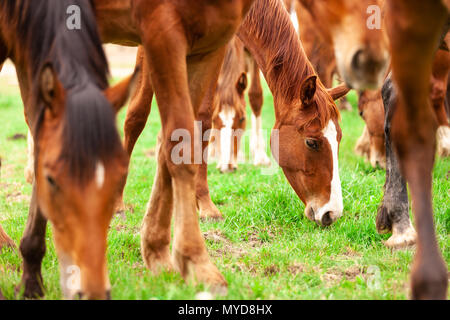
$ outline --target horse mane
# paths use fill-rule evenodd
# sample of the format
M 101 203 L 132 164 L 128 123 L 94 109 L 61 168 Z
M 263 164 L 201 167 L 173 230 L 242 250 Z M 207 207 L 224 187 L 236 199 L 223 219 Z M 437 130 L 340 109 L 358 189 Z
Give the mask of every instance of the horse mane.
M 280 0 L 261 0 L 255 1 L 240 29 L 239 36 L 244 35 L 251 44 L 244 43 L 247 48 L 250 44 L 257 53 L 254 56 L 263 72 L 273 95 L 282 100 L 280 105 L 299 105 L 301 84 L 310 76 L 317 75 L 305 53 L 298 35 L 293 26 L 289 15 Z M 315 108 L 314 113 L 309 110 L 302 115 L 302 125 L 306 126 L 316 119 L 320 122 L 321 128 L 325 127 L 334 114 L 339 118 L 339 112 L 334 102 L 319 79 L 317 77 L 317 88 L 315 96 L 315 104 L 307 107 L 306 109 Z
M 39 89 L 39 78 L 43 65 L 51 63 L 59 80 L 66 91 L 66 99 L 61 157 L 68 165 L 70 174 L 80 182 L 85 182 L 93 173 L 99 161 L 107 161 L 121 145 L 115 124 L 115 116 L 111 106 L 104 96 L 102 91 L 108 87 L 108 66 L 96 24 L 93 0 L 1 0 L 0 7 L 8 24 L 15 33 L 15 52 L 21 55 L 27 62 L 32 81 L 31 93 L 33 106 L 37 111 L 34 136 L 37 137 L 44 118 L 45 106 L 41 100 Z M 66 10 L 71 4 L 81 7 L 81 30 L 71 30 L 65 25 L 68 17 Z M 36 155 L 38 154 L 38 147 L 35 143 Z

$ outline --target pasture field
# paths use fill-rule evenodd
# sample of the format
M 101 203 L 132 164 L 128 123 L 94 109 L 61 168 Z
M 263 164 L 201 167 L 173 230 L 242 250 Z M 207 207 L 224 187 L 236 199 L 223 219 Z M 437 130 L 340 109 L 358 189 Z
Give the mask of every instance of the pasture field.
M 213 163 L 209 167 L 209 182 L 212 198 L 224 215 L 225 220 L 201 222 L 201 229 L 206 239 L 208 250 L 213 260 L 228 281 L 229 289 L 224 299 L 405 299 L 409 297 L 409 273 L 414 250 L 392 251 L 381 243 L 390 236 L 377 234 L 375 227 L 376 211 L 382 197 L 385 171 L 373 169 L 352 151 L 363 128 L 363 123 L 356 110 L 356 94 L 350 93 L 350 100 L 354 111 L 342 113 L 343 140 L 340 146 L 340 170 L 344 202 L 344 216 L 328 228 L 320 228 L 303 215 L 304 206 L 287 182 L 280 169 L 272 175 L 261 175 L 261 169 L 241 163 L 236 173 L 220 174 Z M 136 146 L 131 162 L 125 196 L 128 211 L 115 215 L 111 223 L 108 239 L 108 260 L 113 299 L 195 299 L 196 293 L 205 290 L 202 285 L 194 286 L 186 284 L 178 273 L 169 273 L 153 276 L 144 266 L 140 252 L 140 228 L 153 181 L 156 163 L 154 155 L 157 134 L 160 127 L 158 111 L 154 103 L 147 126 Z M 0 154 L 2 161 L 0 188 L 0 223 L 18 245 L 26 223 L 31 187 L 25 182 L 23 171 L 26 164 L 26 127 L 23 117 L 23 109 L 19 92 L 0 89 Z M 448 266 L 450 259 L 450 159 L 437 159 L 434 171 L 433 200 L 437 233 L 439 244 Z M 21 259 L 16 249 L 4 249 L 0 254 L 0 286 L 6 298 L 14 299 L 14 287 L 21 281 Z M 43 274 L 47 299 L 61 299 L 62 295 L 59 284 L 59 270 L 49 226 L 47 234 L 47 252 L 43 262 Z M 263 126 L 268 130 L 274 125 L 273 101 L 268 88 L 264 86 Z M 119 129 L 123 127 L 125 113 L 123 109 L 118 118 Z M 245 154 L 248 158 L 248 140 Z

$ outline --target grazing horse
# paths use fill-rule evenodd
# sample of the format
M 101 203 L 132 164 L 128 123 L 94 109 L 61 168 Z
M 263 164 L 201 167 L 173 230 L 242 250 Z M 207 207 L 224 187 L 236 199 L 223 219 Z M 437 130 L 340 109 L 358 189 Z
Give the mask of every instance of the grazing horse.
M 384 112 L 380 90 L 365 90 L 360 92 L 358 102 L 358 110 L 361 117 L 365 122 L 365 126 L 362 135 L 358 140 L 355 147 L 355 153 L 368 159 L 370 164 L 375 169 L 378 165 L 382 168 L 386 168 L 386 152 L 384 126 Z
M 20 244 L 20 251 L 23 258 L 23 271 L 21 288 L 25 297 L 38 297 L 43 295 L 43 281 L 41 273 L 41 263 L 46 250 L 45 239 L 47 220 L 52 224 L 55 245 L 60 265 L 61 286 L 66 297 L 107 298 L 110 287 L 107 273 L 106 258 L 106 236 L 116 197 L 127 170 L 128 160 L 121 144 L 115 124 L 115 102 L 109 103 L 107 78 L 108 68 L 97 29 L 92 3 L 87 0 L 47 0 L 43 1 L 3 0 L 0 4 L 0 65 L 9 57 L 15 64 L 24 106 L 25 118 L 35 140 L 35 173 L 32 196 L 26 228 Z M 72 4 L 81 10 L 80 29 L 69 30 L 66 13 Z
M 248 95 L 252 112 L 252 123 L 250 149 L 254 165 L 269 165 L 270 161 L 265 150 L 265 144 L 262 129 L 261 115 L 263 100 L 263 93 L 260 80 L 260 71 L 256 63 L 249 52 L 245 50 L 244 46 L 239 38 L 234 37 L 228 46 L 223 66 L 222 67 L 213 101 L 213 111 L 212 113 L 213 129 L 211 133 L 209 148 L 209 159 L 217 158 L 218 162 L 217 166 L 221 172 L 235 171 L 237 168 L 238 157 L 240 146 L 240 141 L 246 127 L 246 110 L 245 93 L 248 86 L 248 78 L 251 78 L 250 87 L 248 91 Z
M 329 225 L 342 215 L 342 196 L 338 168 L 337 155 L 341 132 L 338 121 L 339 114 L 332 99 L 347 93 L 347 88 L 339 87 L 328 92 L 319 81 L 306 57 L 287 13 L 280 2 L 275 0 L 257 0 L 242 23 L 253 1 L 216 1 L 212 3 L 203 1 L 191 2 L 181 1 L 174 3 L 155 1 L 117 1 L 95 0 L 96 12 L 103 41 L 125 45 L 143 45 L 136 60 L 142 67 L 141 77 L 138 81 L 139 87 L 130 105 L 125 123 L 125 147 L 129 154 L 148 117 L 153 92 L 155 93 L 162 121 L 162 132 L 157 156 L 158 167 L 152 192 L 141 233 L 141 251 L 147 267 L 156 272 L 164 268 L 175 268 L 184 278 L 199 281 L 220 289 L 226 286 L 225 279 L 210 261 L 200 230 L 196 213 L 197 199 L 201 216 L 221 215 L 210 199 L 206 178 L 207 164 L 200 157 L 201 167 L 196 180 L 198 168 L 194 161 L 194 155 L 205 153 L 210 135 L 205 134 L 211 127 L 212 103 L 227 43 L 241 24 L 239 35 L 263 71 L 274 95 L 277 116 L 276 131 L 280 133 L 280 164 L 294 189 L 307 206 L 305 212 L 309 218 L 323 225 Z M 202 121 L 201 136 L 203 140 L 201 152 L 186 152 L 187 161 L 180 161 L 175 155 L 180 140 L 172 135 L 180 130 L 194 138 L 195 119 Z M 170 230 L 172 210 L 175 216 L 175 228 L 171 260 L 169 248 L 171 239 Z M 192 139 L 182 142 L 186 148 L 195 147 Z
M 360 139 L 368 138 L 368 143 L 362 143 L 358 142 L 356 148 L 361 155 L 367 157 L 373 167 L 380 165 L 385 168 L 386 156 L 384 125 L 384 117 L 385 119 L 381 90 L 366 90 L 360 93 L 358 104 L 359 114 L 364 120 L 366 124 L 363 135 Z M 438 122 L 437 139 L 437 154 L 441 157 L 446 157 L 450 155 L 450 130 L 448 116 L 446 112 L 446 100 L 448 81 L 448 77 L 450 70 L 450 53 L 448 48 L 450 44 L 450 33 L 448 33 L 441 45 L 434 58 L 432 68 L 432 73 L 430 81 L 430 98 L 436 118 Z M 371 148 L 361 148 L 362 145 L 367 146 Z
M 388 43 L 386 35 L 380 25 L 381 11 L 383 0 L 298 0 L 305 9 L 311 14 L 321 38 L 333 48 L 339 74 L 349 87 L 358 90 L 379 88 L 383 82 L 389 62 Z
M 209 158 L 217 157 L 218 162 L 217 166 L 221 172 L 228 172 L 237 170 L 238 154 L 240 145 L 240 141 L 246 126 L 246 110 L 245 93 L 248 83 L 248 65 L 246 62 L 246 55 L 244 47 L 242 43 L 237 37 L 233 37 L 228 45 L 213 101 L 213 117 L 212 115 L 213 128 L 210 139 L 209 154 Z
M 279 133 L 279 147 L 275 138 L 271 148 L 276 151 L 281 166 L 288 180 L 302 201 L 307 205 L 305 213 L 308 218 L 322 225 L 329 225 L 342 215 L 342 199 L 337 160 L 338 144 L 341 138 L 341 132 L 338 122 L 338 113 L 333 100 L 342 96 L 348 92 L 348 88 L 341 86 L 327 91 L 320 82 L 304 53 L 297 35 L 286 12 L 278 1 L 270 0 L 260 0 L 255 3 L 240 30 L 239 35 L 254 57 L 264 74 L 274 96 L 276 120 L 274 133 Z M 128 141 L 134 142 L 144 126 L 132 125 L 132 120 L 139 118 L 139 124 L 145 124 L 149 111 L 148 96 L 140 94 L 132 100 L 125 124 L 125 139 L 126 149 L 130 151 Z M 221 215 L 210 199 L 206 176 L 207 163 L 203 161 L 197 182 L 197 198 L 201 217 L 220 217 Z M 202 121 L 202 129 L 205 134 L 211 127 L 212 109 L 211 107 L 215 91 L 209 89 L 196 118 Z M 151 93 L 151 84 L 144 78 L 138 91 Z M 142 64 L 144 69 L 147 63 L 142 55 L 137 61 Z M 204 139 L 203 150 L 207 147 L 208 139 Z M 258 22 L 259 15 L 266 17 Z M 144 96 L 148 98 L 145 102 L 140 101 Z

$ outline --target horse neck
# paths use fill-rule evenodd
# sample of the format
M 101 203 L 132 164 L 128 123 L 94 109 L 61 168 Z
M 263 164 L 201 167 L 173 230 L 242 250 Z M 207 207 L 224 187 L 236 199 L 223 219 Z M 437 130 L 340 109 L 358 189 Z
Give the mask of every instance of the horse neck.
M 295 101 L 300 101 L 300 87 L 303 81 L 309 76 L 316 73 L 307 58 L 299 38 L 290 20 L 290 17 L 280 1 L 276 0 L 256 0 L 243 23 L 238 31 L 238 36 L 249 50 L 263 73 L 274 98 L 274 104 L 276 117 L 278 118 L 288 110 L 283 110 Z

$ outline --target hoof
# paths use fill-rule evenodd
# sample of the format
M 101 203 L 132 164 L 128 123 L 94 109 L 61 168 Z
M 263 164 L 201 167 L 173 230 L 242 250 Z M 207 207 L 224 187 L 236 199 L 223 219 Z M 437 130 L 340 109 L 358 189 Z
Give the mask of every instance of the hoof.
M 167 246 L 167 249 L 163 249 L 158 252 L 147 248 L 141 251 L 144 262 L 147 268 L 151 271 L 153 275 L 158 275 L 164 272 L 171 272 L 174 270 L 172 262 L 170 256 L 169 249 Z
M 199 211 L 199 218 L 202 220 L 220 220 L 224 219 L 222 214 L 212 201 L 209 196 L 209 195 L 203 197 L 203 199 L 197 199 L 197 203 Z
M 416 232 L 412 226 L 412 225 L 403 230 L 401 231 L 403 232 L 396 231 L 396 227 L 394 224 L 393 229 L 393 235 L 386 241 L 383 243 L 388 247 L 394 249 L 404 249 L 415 245 L 416 243 L 417 236 Z
M 411 298 L 417 300 L 444 300 L 447 298 L 448 276 L 446 265 L 441 256 L 439 254 L 425 259 L 416 259 L 415 264 L 413 265 L 411 277 L 411 291 L 412 295 Z
M 215 295 L 226 295 L 228 286 L 226 280 L 214 264 L 209 260 L 209 256 L 205 253 L 203 257 L 198 257 L 196 260 L 200 262 L 194 262 L 194 259 L 189 257 L 174 250 L 173 261 L 176 270 L 182 275 L 186 282 L 195 285 L 202 282 L 208 289 L 208 291 Z
M 22 299 L 40 299 L 44 297 L 44 292 L 43 287 L 40 282 L 41 281 L 36 280 L 33 280 L 29 279 L 31 280 L 24 281 L 19 285 L 15 287 L 15 296 Z

